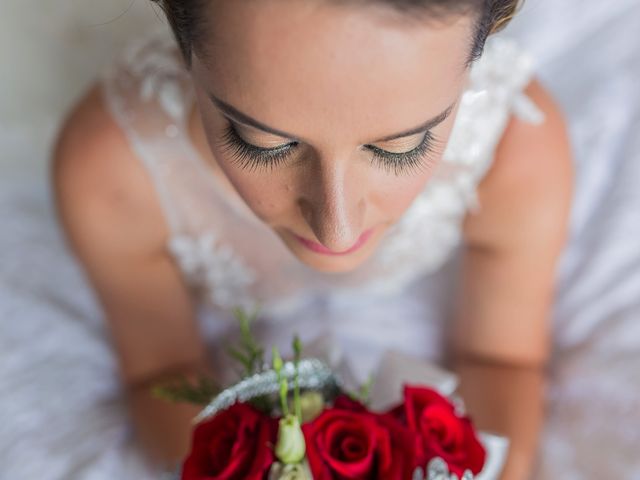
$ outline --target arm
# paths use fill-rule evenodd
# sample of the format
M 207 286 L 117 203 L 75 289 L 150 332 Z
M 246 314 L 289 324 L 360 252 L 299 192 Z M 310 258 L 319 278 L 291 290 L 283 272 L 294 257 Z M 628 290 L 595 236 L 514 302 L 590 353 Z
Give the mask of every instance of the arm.
M 565 243 L 572 191 L 573 171 L 569 144 L 562 116 L 551 98 L 536 80 L 528 86 L 527 93 L 547 115 L 544 125 L 534 126 L 513 118 L 499 146 L 494 163 L 478 189 L 481 211 L 466 218 L 464 226 L 465 244 L 462 278 L 453 337 L 453 359 L 461 380 L 461 392 L 479 428 L 498 432 L 511 438 L 511 448 L 502 478 L 512 480 L 528 478 L 532 469 L 543 413 L 544 372 L 549 356 L 550 310 L 553 298 L 556 263 Z
M 94 88 L 70 115 L 58 139 L 51 171 L 58 214 L 70 245 L 81 262 L 102 306 L 110 330 L 112 343 L 119 359 L 120 373 L 138 440 L 152 459 L 166 466 L 172 466 L 187 452 L 190 440 L 191 420 L 200 409 L 190 405 L 174 405 L 152 397 L 148 389 L 149 385 L 176 372 L 208 371 L 204 346 L 197 330 L 189 294 L 175 266 L 163 249 L 168 233 L 151 184 L 140 162 L 129 149 L 127 141 L 103 107 L 98 90 Z

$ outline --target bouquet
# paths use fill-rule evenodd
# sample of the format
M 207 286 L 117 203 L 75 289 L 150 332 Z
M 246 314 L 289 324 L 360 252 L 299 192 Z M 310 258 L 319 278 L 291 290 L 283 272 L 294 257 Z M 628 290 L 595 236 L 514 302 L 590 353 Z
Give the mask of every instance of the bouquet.
M 430 386 L 403 383 L 402 400 L 388 409 L 376 412 L 368 406 L 371 381 L 352 392 L 348 391 L 339 375 L 318 358 L 302 358 L 302 345 L 296 336 L 292 342 L 293 358 L 285 362 L 276 348 L 272 349 L 270 363 L 264 361 L 264 349 L 251 337 L 250 324 L 254 317 L 236 308 L 242 332 L 242 342 L 228 352 L 244 367 L 244 375 L 237 383 L 217 392 L 210 379 L 203 378 L 195 385 L 156 386 L 156 395 L 175 401 L 194 401 L 207 404 L 195 419 L 190 452 L 171 478 L 175 480 L 336 480 L 340 479 L 403 480 L 471 480 L 486 469 L 492 448 L 486 448 L 502 438 L 477 433 L 460 399 L 450 399 Z M 503 462 L 497 456 L 493 447 L 492 464 Z

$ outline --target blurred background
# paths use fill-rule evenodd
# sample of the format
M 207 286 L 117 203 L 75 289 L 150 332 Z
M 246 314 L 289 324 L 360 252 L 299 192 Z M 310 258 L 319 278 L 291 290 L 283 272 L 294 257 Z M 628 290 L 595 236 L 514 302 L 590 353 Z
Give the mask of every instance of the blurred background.
M 62 114 L 90 83 L 100 67 L 110 60 L 128 41 L 143 29 L 163 27 L 164 23 L 159 11 L 149 1 L 111 0 L 107 2 L 95 0 L 3 0 L 0 21 L 0 79 L 3 89 L 0 101 L 2 164 L 20 164 L 20 168 L 40 167 L 45 160 L 52 137 Z
M 159 9 L 146 0 L 2 0 L 0 16 L 0 304 L 0 478 L 36 478 L 23 475 L 3 476 L 3 455 L 22 456 L 28 464 L 35 454 L 45 456 L 52 478 L 124 478 L 116 465 L 129 461 L 129 472 L 140 471 L 138 478 L 145 478 L 124 441 L 128 427 L 120 422 L 118 399 L 111 396 L 118 383 L 96 302 L 81 273 L 65 249 L 52 209 L 47 173 L 52 143 L 63 115 L 108 62 L 112 60 L 131 39 L 150 29 L 168 29 Z M 640 0 L 528 0 L 520 14 L 501 35 L 515 37 L 532 53 L 540 78 L 564 108 L 574 149 L 577 174 L 570 241 L 558 272 L 558 295 L 554 309 L 554 355 L 548 414 L 538 479 L 640 479 L 640 461 L 636 453 L 640 442 L 640 127 Z M 54 392 L 60 385 L 83 386 L 100 385 L 86 391 L 103 392 L 103 397 L 86 399 L 87 411 L 72 413 L 100 418 L 101 425 L 87 425 L 86 436 L 100 430 L 111 450 L 79 449 L 76 458 L 35 449 L 34 437 L 50 419 L 37 416 L 44 401 L 55 403 L 55 398 L 43 398 L 42 392 Z M 52 366 L 46 381 L 26 378 L 20 346 L 36 340 L 42 343 L 31 361 L 35 369 L 45 361 Z M 53 324 L 78 341 L 64 353 L 46 341 Z M 95 362 L 94 375 L 84 378 L 75 377 L 72 366 L 78 362 Z M 63 405 L 49 406 L 48 410 L 70 418 Z M 78 430 L 68 429 L 69 442 L 81 443 Z M 15 419 L 10 428 L 2 419 L 3 414 Z M 103 415 L 93 415 L 97 400 Z M 63 423 L 55 434 L 64 439 Z M 55 278 L 66 278 L 70 281 L 58 285 Z

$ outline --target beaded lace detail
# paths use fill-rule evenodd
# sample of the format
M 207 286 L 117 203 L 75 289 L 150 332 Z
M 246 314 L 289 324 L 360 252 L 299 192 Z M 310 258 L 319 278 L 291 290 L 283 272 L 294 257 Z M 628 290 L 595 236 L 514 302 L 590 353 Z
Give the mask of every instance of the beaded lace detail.
M 206 292 L 214 303 L 228 310 L 238 305 L 251 309 L 253 303 L 247 292 L 250 285 L 256 280 L 254 272 L 244 264 L 229 245 L 219 242 L 212 230 L 206 232 L 193 238 L 186 235 L 175 235 L 169 242 L 169 248 L 173 255 L 177 258 L 184 273 L 197 285 L 215 286 L 215 288 L 208 288 Z
M 496 147 L 512 113 L 533 124 L 543 121 L 545 116 L 523 92 L 532 75 L 532 59 L 510 39 L 490 36 L 482 56 L 472 67 L 469 85 L 463 95 L 451 135 L 442 159 L 432 177 L 399 221 L 388 230 L 374 255 L 354 271 L 347 274 L 329 274 L 313 271 L 295 259 L 279 239 L 244 206 L 231 202 L 210 170 L 188 142 L 186 135 L 186 115 L 193 98 L 192 86 L 173 39 L 163 31 L 144 38 L 129 48 L 118 61 L 108 67 L 101 78 L 106 101 L 152 177 L 172 232 L 167 246 L 191 286 L 212 306 L 224 309 L 239 305 L 249 308 L 259 305 L 264 314 L 275 316 L 293 312 L 318 295 L 328 295 L 336 301 L 360 294 L 390 295 L 401 290 L 416 278 L 438 269 L 461 241 L 461 225 L 465 214 L 480 209 L 475 189 L 491 165 Z

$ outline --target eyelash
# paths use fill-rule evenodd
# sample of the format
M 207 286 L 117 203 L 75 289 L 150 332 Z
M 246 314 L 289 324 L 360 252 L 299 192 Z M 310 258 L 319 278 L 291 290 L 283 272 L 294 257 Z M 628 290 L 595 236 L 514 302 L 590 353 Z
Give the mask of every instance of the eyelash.
M 294 142 L 275 148 L 265 148 L 256 146 L 245 141 L 239 136 L 233 124 L 229 123 L 221 138 L 223 148 L 230 149 L 235 161 L 244 169 L 254 170 L 260 168 L 268 167 L 272 170 L 286 160 L 297 146 L 299 142 Z M 372 163 L 383 168 L 389 173 L 392 169 L 396 176 L 402 173 L 407 173 L 417 170 L 421 170 L 426 167 L 430 167 L 432 163 L 431 155 L 438 149 L 434 148 L 439 142 L 438 138 L 431 132 L 427 131 L 420 144 L 410 151 L 402 153 L 389 152 L 372 145 L 365 146 L 373 153 Z
M 244 169 L 254 170 L 261 167 L 270 167 L 271 170 L 287 159 L 291 151 L 297 145 L 297 141 L 280 147 L 272 148 L 264 148 L 253 145 L 245 141 L 240 137 L 231 122 L 225 130 L 221 138 L 223 148 L 231 150 L 235 161 Z
M 434 160 L 432 156 L 437 149 L 435 147 L 440 143 L 436 136 L 430 131 L 426 131 L 423 139 L 418 146 L 407 152 L 399 153 L 388 152 L 372 145 L 367 146 L 373 153 L 373 157 L 372 161 L 389 172 L 393 169 L 395 175 L 397 176 L 402 173 L 407 173 L 432 167 Z

